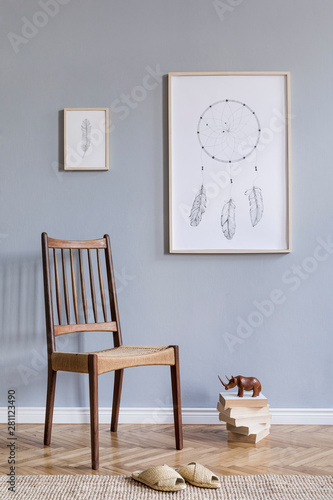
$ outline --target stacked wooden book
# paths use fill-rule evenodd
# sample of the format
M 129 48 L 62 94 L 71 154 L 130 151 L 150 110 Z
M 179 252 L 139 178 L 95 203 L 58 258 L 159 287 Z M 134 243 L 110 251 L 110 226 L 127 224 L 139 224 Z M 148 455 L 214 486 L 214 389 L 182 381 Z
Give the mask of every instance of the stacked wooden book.
M 237 393 L 232 393 L 224 394 L 220 393 L 217 408 L 219 412 L 219 420 L 225 422 L 228 432 L 228 441 L 234 442 L 257 443 L 268 435 L 270 431 L 271 417 L 269 413 L 269 407 L 267 399 L 261 394 L 253 399 L 251 392 L 241 398 L 237 396 Z

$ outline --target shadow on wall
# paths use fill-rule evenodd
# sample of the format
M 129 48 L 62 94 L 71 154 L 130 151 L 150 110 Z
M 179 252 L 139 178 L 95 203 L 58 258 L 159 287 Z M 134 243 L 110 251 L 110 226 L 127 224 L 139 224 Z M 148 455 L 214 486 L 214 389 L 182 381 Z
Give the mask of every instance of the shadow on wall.
M 1 359 L 2 368 L 5 372 L 7 386 L 16 387 L 27 385 L 32 378 L 43 377 L 46 365 L 46 349 L 43 302 L 43 288 L 41 258 L 22 258 L 18 257 L 14 259 L 3 259 L 0 266 L 0 314 L 1 328 L 0 335 L 2 348 Z
M 0 317 L 1 327 L 0 331 L 1 351 L 0 361 L 1 367 L 3 389 L 1 398 L 6 396 L 6 391 L 12 388 L 20 393 L 20 399 L 24 406 L 35 406 L 38 399 L 38 405 L 44 404 L 46 390 L 47 356 L 45 326 L 43 277 L 41 256 L 28 258 L 22 257 L 3 259 L 0 265 Z M 80 338 L 69 340 L 68 336 L 64 335 L 57 340 L 57 350 L 76 350 L 82 347 Z M 83 389 L 77 380 L 75 390 L 79 399 Z M 0 406 L 6 405 L 4 401 L 0 401 Z M 38 391 L 38 398 L 36 398 L 36 391 Z

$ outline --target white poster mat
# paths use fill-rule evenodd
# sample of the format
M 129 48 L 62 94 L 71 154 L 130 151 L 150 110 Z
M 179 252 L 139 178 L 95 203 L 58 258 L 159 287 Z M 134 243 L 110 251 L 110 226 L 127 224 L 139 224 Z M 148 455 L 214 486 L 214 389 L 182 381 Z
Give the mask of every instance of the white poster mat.
M 170 182 L 170 252 L 216 253 L 249 252 L 290 252 L 289 219 L 289 149 L 288 74 L 180 74 L 174 73 L 169 75 L 169 100 Z M 253 226 L 251 222 L 249 192 L 254 186 L 259 188 L 262 196 L 262 214 L 259 222 Z M 225 235 L 221 225 L 222 208 L 232 199 L 235 219 L 235 229 L 229 240 Z M 191 210 L 196 196 L 199 191 L 203 185 L 206 196 L 205 210 L 198 225 L 191 225 Z M 241 160 L 238 151 L 243 149 L 248 156 Z M 259 134 L 256 138 L 254 131 L 257 121 Z M 203 135 L 205 126 L 209 132 Z M 256 116 L 250 117 L 252 111 Z
M 65 159 L 65 170 L 108 170 L 108 165 L 107 135 L 108 110 L 104 108 L 99 109 L 89 108 L 67 108 L 64 115 L 65 123 L 65 149 L 64 153 Z

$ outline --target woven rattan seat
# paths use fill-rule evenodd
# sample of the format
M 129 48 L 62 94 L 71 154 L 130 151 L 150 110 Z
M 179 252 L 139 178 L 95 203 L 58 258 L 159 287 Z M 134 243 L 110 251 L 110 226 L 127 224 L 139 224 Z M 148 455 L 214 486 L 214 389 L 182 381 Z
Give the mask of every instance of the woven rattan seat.
M 124 345 L 119 347 L 101 351 L 95 351 L 98 356 L 118 357 L 122 357 L 141 356 L 159 353 L 169 348 L 169 346 L 128 346 Z
M 111 425 L 111 431 L 117 432 L 123 375 L 123 370 L 130 367 L 154 365 L 170 365 L 175 427 L 176 449 L 182 449 L 183 445 L 182 431 L 178 345 L 160 346 L 123 345 L 117 301 L 115 279 L 111 254 L 110 240 L 108 234 L 99 240 L 78 241 L 53 239 L 42 233 L 43 266 L 48 362 L 48 379 L 45 424 L 44 444 L 49 445 L 51 441 L 52 422 L 57 371 L 63 371 L 89 374 L 90 412 L 92 468 L 97 470 L 99 465 L 98 396 L 98 375 L 114 371 L 114 386 Z M 112 337 L 113 345 L 109 349 L 87 352 L 59 352 L 56 347 L 56 337 L 75 332 L 101 332 Z M 99 290 L 95 290 L 95 283 L 99 284 Z M 84 276 L 87 269 L 89 280 Z M 51 261 L 54 265 L 51 273 Z
M 96 351 L 89 353 L 80 353 L 54 352 L 52 355 L 52 369 L 58 371 L 66 371 L 82 373 L 89 373 L 88 364 L 88 357 L 90 354 L 97 355 L 98 359 L 98 374 L 100 374 L 120 369 L 138 366 L 155 365 L 173 365 L 175 362 L 174 348 L 167 346 L 122 346 L 101 351 Z

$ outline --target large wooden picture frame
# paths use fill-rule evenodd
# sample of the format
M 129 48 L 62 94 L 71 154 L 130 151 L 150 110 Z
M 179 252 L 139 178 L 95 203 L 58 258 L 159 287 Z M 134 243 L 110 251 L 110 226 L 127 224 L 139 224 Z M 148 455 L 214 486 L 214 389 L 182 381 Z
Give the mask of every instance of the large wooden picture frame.
M 170 219 L 170 253 L 286 253 L 291 251 L 291 190 L 290 167 L 290 76 L 288 72 L 216 72 L 212 73 L 169 73 L 169 197 Z
M 66 108 L 64 111 L 64 170 L 81 171 L 90 170 L 94 171 L 99 170 L 109 170 L 109 112 L 108 108 Z

